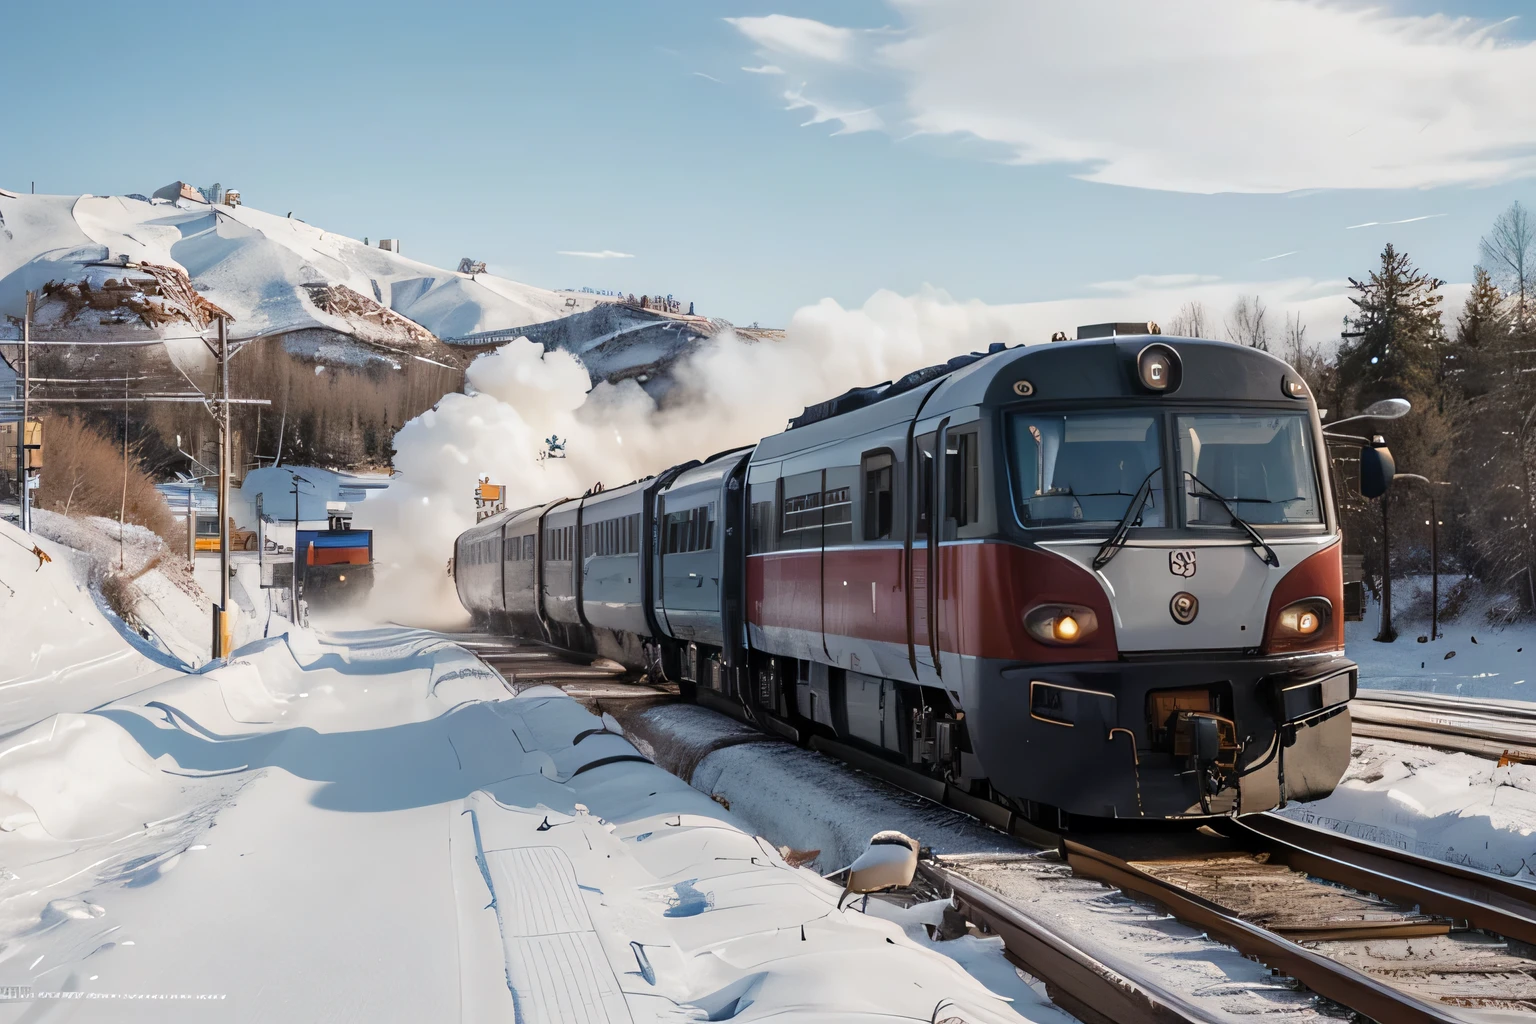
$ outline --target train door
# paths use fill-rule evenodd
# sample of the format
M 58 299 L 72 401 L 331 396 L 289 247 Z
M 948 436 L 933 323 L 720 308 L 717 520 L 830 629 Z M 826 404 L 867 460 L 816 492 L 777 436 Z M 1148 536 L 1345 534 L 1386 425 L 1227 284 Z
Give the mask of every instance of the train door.
M 932 684 L 939 681 L 935 655 L 938 649 L 937 638 L 930 627 L 934 611 L 930 578 L 935 571 L 936 539 L 932 536 L 939 465 L 934 456 L 946 420 L 938 430 L 919 434 L 913 439 L 909 464 L 910 557 L 908 563 L 908 615 L 910 626 L 911 655 L 918 683 Z
M 721 543 L 718 502 L 714 500 L 699 501 L 701 495 L 690 494 L 676 503 L 668 502 L 661 520 L 661 586 L 664 597 L 663 610 L 671 635 L 677 638 L 719 646 L 725 640 L 720 630 L 721 594 L 720 563 L 717 546 Z
M 930 603 L 936 626 L 936 653 L 940 661 L 940 674 L 951 691 L 959 690 L 962 667 L 961 654 L 970 648 L 964 636 L 967 627 L 965 593 L 973 592 L 978 580 L 988 578 L 987 567 L 981 561 L 988 549 L 976 543 L 963 543 L 981 531 L 980 434 L 976 425 L 958 426 L 952 423 L 938 433 L 937 450 L 943 450 L 943 459 L 935 463 L 934 516 L 939 544 L 934 564 L 934 591 Z

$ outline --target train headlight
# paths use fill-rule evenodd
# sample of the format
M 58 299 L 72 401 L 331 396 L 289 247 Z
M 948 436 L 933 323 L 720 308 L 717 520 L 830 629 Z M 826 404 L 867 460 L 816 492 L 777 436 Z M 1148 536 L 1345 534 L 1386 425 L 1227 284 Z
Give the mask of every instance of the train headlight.
M 1304 639 L 1316 635 L 1330 622 L 1332 611 L 1331 602 L 1324 598 L 1314 597 L 1291 603 L 1280 610 L 1276 618 L 1273 635 L 1277 639 Z
M 1064 604 L 1048 604 L 1034 607 L 1025 615 L 1024 624 L 1031 636 L 1044 643 L 1056 645 L 1072 645 L 1092 635 L 1098 629 L 1097 617 L 1093 610 L 1084 606 Z

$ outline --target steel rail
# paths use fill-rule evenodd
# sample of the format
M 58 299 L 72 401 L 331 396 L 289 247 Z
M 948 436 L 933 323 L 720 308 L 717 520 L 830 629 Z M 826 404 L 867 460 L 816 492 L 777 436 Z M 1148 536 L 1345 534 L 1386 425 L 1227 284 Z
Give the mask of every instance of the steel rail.
M 1105 1021 L 1115 1024 L 1180 1024 L 1186 1022 L 1204 1024 L 1217 1019 L 1190 1002 L 1152 982 L 1127 977 L 1115 971 L 1039 921 L 1027 915 L 1000 895 L 935 861 L 920 862 L 919 871 L 936 886 L 951 893 L 965 916 L 1003 939 L 1006 955 L 1018 966 L 1044 981 L 1054 1002 L 1083 1021 L 1095 1024 Z
M 1407 1024 L 1465 1024 L 1466 1019 L 1438 1006 L 1430 1004 L 1248 921 L 1216 904 L 1163 881 L 1120 858 L 1066 838 L 1062 847 L 1074 872 L 1138 894 L 1167 908 L 1173 916 L 1298 981 L 1318 994 L 1377 1021 Z
M 1536 887 L 1398 850 L 1357 840 L 1332 831 L 1313 828 L 1273 814 L 1260 814 L 1222 822 L 1217 828 L 1234 839 L 1269 851 L 1295 870 L 1395 901 L 1418 906 L 1425 912 L 1465 921 L 1476 927 L 1527 943 L 1536 944 Z

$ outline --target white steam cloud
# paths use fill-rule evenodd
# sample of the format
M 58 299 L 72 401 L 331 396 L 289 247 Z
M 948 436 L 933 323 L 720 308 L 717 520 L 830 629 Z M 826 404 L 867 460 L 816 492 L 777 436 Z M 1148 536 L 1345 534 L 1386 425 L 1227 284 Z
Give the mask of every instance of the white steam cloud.
M 392 619 L 425 625 L 461 624 L 465 617 L 445 568 L 457 535 L 474 524 L 473 491 L 480 476 L 508 487 L 508 507 L 522 507 L 584 492 L 596 482 L 613 486 L 780 431 L 802 409 L 856 386 L 874 384 L 994 343 L 1036 343 L 1085 323 L 1171 318 L 1184 300 L 1200 300 L 1219 319 L 1238 295 L 1262 291 L 1272 310 L 1295 312 L 1314 327 L 1310 337 L 1326 344 L 1349 306 L 1338 283 L 1271 282 L 1261 288 L 1182 274 L 1174 282 L 1148 277 L 1110 284 L 1109 292 L 1092 298 L 1009 305 L 958 302 L 933 289 L 910 298 L 879 291 L 860 308 L 846 309 L 829 298 L 795 313 L 782 341 L 750 341 L 727 332 L 675 367 L 676 388 L 662 409 L 634 382 L 593 387 L 577 357 L 520 339 L 476 360 L 467 371 L 467 394 L 452 394 L 402 428 L 395 438 L 397 472 L 389 491 L 360 505 L 357 525 L 374 529 L 379 566 L 373 611 Z M 538 459 L 551 433 L 568 442 L 566 459 Z

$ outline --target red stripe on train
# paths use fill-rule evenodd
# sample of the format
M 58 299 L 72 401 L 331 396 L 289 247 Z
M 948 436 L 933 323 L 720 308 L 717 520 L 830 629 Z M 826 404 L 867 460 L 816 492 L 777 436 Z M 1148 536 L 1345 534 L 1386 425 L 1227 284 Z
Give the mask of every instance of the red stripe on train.
M 1118 656 L 1110 601 L 1100 585 L 1085 569 L 1054 553 L 1002 543 L 940 545 L 938 619 L 941 651 L 992 659 L 1043 662 L 1114 660 Z M 749 556 L 747 568 L 748 619 L 752 624 L 906 645 L 908 641 L 906 552 L 900 547 L 855 547 L 768 553 Z M 1081 604 L 1094 610 L 1100 626 L 1095 634 L 1073 647 L 1046 646 L 1024 632 L 1023 616 L 1038 604 L 1058 602 Z M 914 597 L 913 644 L 929 646 L 926 586 L 926 549 L 914 548 L 915 571 L 909 584 Z

